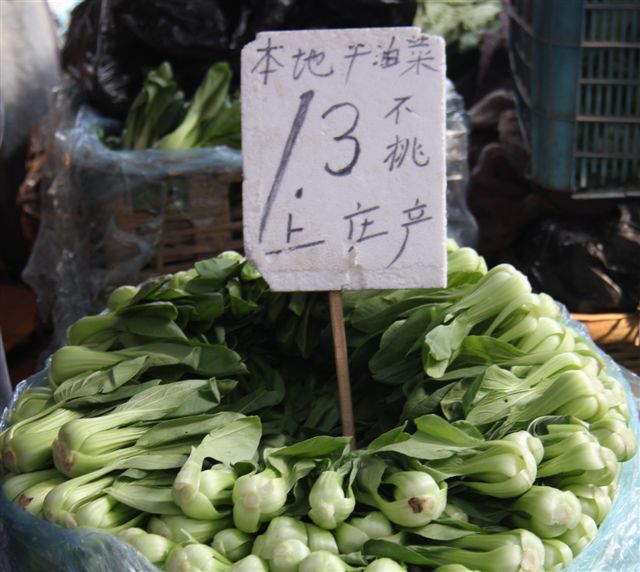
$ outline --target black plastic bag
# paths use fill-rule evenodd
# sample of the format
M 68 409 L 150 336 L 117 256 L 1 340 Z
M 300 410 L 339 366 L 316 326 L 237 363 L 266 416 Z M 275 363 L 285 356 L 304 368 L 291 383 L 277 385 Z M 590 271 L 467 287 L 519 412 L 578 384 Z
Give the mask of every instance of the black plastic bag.
M 617 214 L 603 217 L 557 218 L 547 219 L 528 229 L 518 242 L 516 249 L 517 266 L 530 277 L 534 286 L 566 304 L 572 311 L 587 312 L 619 311 L 630 312 L 635 311 L 640 301 L 640 201 L 619 204 Z
M 416 11 L 416 0 L 231 0 L 86 0 L 73 11 L 63 54 L 63 67 L 86 91 L 90 102 L 106 115 L 123 117 L 141 85 L 145 72 L 165 61 L 169 61 L 176 73 L 178 83 L 189 93 L 195 89 L 206 71 L 214 62 L 225 60 L 231 63 L 236 81 L 239 76 L 239 57 L 241 48 L 253 39 L 258 31 L 316 28 L 333 28 L 411 25 Z

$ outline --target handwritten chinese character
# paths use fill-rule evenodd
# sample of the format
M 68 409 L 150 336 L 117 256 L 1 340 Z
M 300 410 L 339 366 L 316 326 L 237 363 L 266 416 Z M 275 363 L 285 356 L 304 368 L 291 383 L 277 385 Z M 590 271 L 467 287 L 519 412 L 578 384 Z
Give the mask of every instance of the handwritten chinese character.
M 411 159 L 414 164 L 419 167 L 424 167 L 428 165 L 430 158 L 424 153 L 422 144 L 418 142 L 417 137 L 414 137 L 412 141 L 408 138 L 402 139 L 396 134 L 395 141 L 386 147 L 389 153 L 382 163 L 387 164 L 389 171 L 400 168 L 403 164 L 408 154 L 409 149 L 411 149 Z
M 365 51 L 360 48 L 365 48 L 365 44 L 357 43 L 349 46 L 350 53 L 344 56 L 346 59 L 350 60 L 349 63 L 345 79 L 345 83 L 348 83 L 350 76 L 354 63 L 357 59 L 372 53 L 372 50 Z
M 429 37 L 425 34 L 421 34 L 413 38 L 409 38 L 406 40 L 409 48 L 413 49 L 428 48 L 430 47 L 429 41 Z
M 400 248 L 391 262 L 387 266 L 387 268 L 391 267 L 403 254 L 407 244 L 410 234 L 411 227 L 417 224 L 425 222 L 434 218 L 430 216 L 426 216 L 426 209 L 427 205 L 424 203 L 420 203 L 420 201 L 417 197 L 414 206 L 402 211 L 407 216 L 407 221 L 401 225 L 405 230 L 404 238 Z
M 292 57 L 295 61 L 293 69 L 293 79 L 298 80 L 306 69 L 308 72 L 317 77 L 326 77 L 332 75 L 334 72 L 333 66 L 323 70 L 320 69 L 325 59 L 326 55 L 325 51 L 316 51 L 315 49 L 311 49 L 308 53 L 300 48 Z
M 278 61 L 273 52 L 277 50 L 283 49 L 283 46 L 272 46 L 271 36 L 267 40 L 267 45 L 262 48 L 258 48 L 256 51 L 263 54 L 261 57 L 251 70 L 251 74 L 256 72 L 263 76 L 263 85 L 267 85 L 268 81 L 269 75 L 277 72 L 279 67 L 284 67 L 282 63 Z
M 430 48 L 428 36 L 422 35 L 417 38 L 407 40 L 412 58 L 407 60 L 408 67 L 400 74 L 402 76 L 412 71 L 415 71 L 416 75 L 420 75 L 420 70 L 425 69 L 432 71 L 438 71 L 428 63 L 434 61 L 435 59 Z
M 386 158 L 384 159 L 383 164 L 388 163 L 388 168 L 390 172 L 397 168 L 401 167 L 403 163 L 409 148 L 409 139 L 401 139 L 396 134 L 395 141 L 385 148 L 390 151 Z
M 376 221 L 369 219 L 366 215 L 379 209 L 381 206 L 375 206 L 363 209 L 361 203 L 357 202 L 356 211 L 343 217 L 344 220 L 348 220 L 349 226 L 348 240 L 353 241 L 356 226 L 359 226 L 360 231 L 357 239 L 355 239 L 355 243 L 359 243 L 368 240 L 388 234 L 388 231 L 372 232 L 369 229 Z M 349 249 L 350 253 L 354 248 L 353 244 Z M 354 219 L 360 219 L 357 225 Z
M 384 49 L 379 45 L 382 50 L 377 59 L 375 60 L 373 65 L 378 65 L 379 63 L 381 69 L 387 69 L 395 66 L 400 63 L 400 49 L 395 47 L 395 42 L 396 38 L 394 34 L 391 39 L 388 46 Z
M 396 103 L 392 109 L 383 117 L 387 118 L 394 114 L 395 114 L 394 123 L 397 125 L 399 121 L 400 114 L 403 109 L 409 112 L 413 111 L 409 106 L 405 105 L 408 100 L 412 98 L 412 96 L 403 96 L 394 98 L 394 100 Z
M 293 216 L 291 212 L 288 215 L 288 219 L 286 237 L 286 241 L 288 245 L 291 241 L 291 237 L 295 232 L 301 232 L 305 229 L 302 227 L 293 227 Z
M 415 165 L 419 167 L 424 167 L 428 165 L 430 160 L 429 156 L 426 155 L 423 149 L 423 145 L 419 142 L 415 136 L 413 140 L 412 151 L 412 160 Z
M 268 255 L 272 255 L 281 254 L 282 252 L 300 250 L 320 245 L 325 243 L 325 240 L 317 240 L 303 243 L 291 244 L 292 240 L 291 240 L 295 233 L 301 233 L 304 231 L 304 227 L 300 226 L 294 226 L 293 219 L 293 213 L 289 212 L 288 216 L 286 232 L 286 242 L 287 246 L 279 249 L 270 250 L 265 253 Z M 296 194 L 296 198 L 301 198 L 301 188 Z

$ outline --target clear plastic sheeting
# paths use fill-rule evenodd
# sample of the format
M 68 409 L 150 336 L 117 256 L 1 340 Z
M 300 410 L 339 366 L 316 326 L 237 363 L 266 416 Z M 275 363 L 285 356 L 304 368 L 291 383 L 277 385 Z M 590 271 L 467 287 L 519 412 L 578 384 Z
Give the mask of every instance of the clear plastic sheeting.
M 225 250 L 242 248 L 241 196 L 240 186 L 242 162 L 241 152 L 226 147 L 204 148 L 181 151 L 150 150 L 134 151 L 115 151 L 102 144 L 98 131 L 111 134 L 119 125 L 99 115 L 89 107 L 82 104 L 72 88 L 62 87 L 55 92 L 45 128 L 46 161 L 41 189 L 41 220 L 38 235 L 22 278 L 36 291 L 40 314 L 53 323 L 54 331 L 53 348 L 63 345 L 67 327 L 81 317 L 99 312 L 111 291 L 122 284 L 135 283 L 148 276 L 172 272 Z M 463 101 L 449 81 L 447 91 L 447 192 L 448 234 L 461 245 L 474 246 L 477 241 L 477 224 L 467 206 L 468 166 L 468 122 Z
M 11 382 L 9 377 L 8 366 L 6 361 L 6 357 L 4 349 L 4 345 L 2 337 L 2 333 L 0 330 L 0 409 L 4 409 L 9 403 L 11 399 L 12 389 Z
M 576 558 L 566 572 L 637 572 L 640 568 L 640 452 L 637 451 L 634 457 L 622 466 L 617 485 L 617 492 L 610 512 L 602 523 L 595 538 Z M 600 352 L 610 372 L 621 384 L 627 394 L 631 415 L 631 426 L 636 437 L 636 442 L 640 444 L 640 376 L 618 365 L 605 352 Z M 566 318 L 571 326 L 582 334 L 585 339 L 590 339 L 587 328 L 582 323 Z
M 110 291 L 119 285 L 138 282 L 147 275 L 168 273 L 224 250 L 238 247 L 241 223 L 232 221 L 232 202 L 240 199 L 239 185 L 242 163 L 240 152 L 224 147 L 194 149 L 183 151 L 148 150 L 138 151 L 114 151 L 102 144 L 98 131 L 111 132 L 116 126 L 79 102 L 70 89 L 61 88 L 54 95 L 47 127 L 46 155 L 47 159 L 42 186 L 41 219 L 39 234 L 22 278 L 36 291 L 40 313 L 51 318 L 54 328 L 54 346 L 62 345 L 67 327 L 82 316 L 97 313 L 102 308 Z
M 467 205 L 467 196 L 469 177 L 468 154 L 469 122 L 463 99 L 456 91 L 451 81 L 447 80 L 446 103 L 446 130 L 447 196 L 447 233 L 449 238 L 453 238 L 461 246 L 476 246 L 478 238 L 478 225 Z
M 602 523 L 595 538 L 576 558 L 566 572 L 584 572 L 588 571 L 611 572 L 637 572 L 640 568 L 640 453 L 637 452 L 633 459 L 623 465 L 619 476 L 617 493 L 610 512 Z M 620 368 L 609 358 L 608 362 L 616 372 L 628 395 L 630 402 L 635 400 L 635 405 L 632 409 L 632 426 L 637 440 L 640 440 L 640 433 L 638 417 L 638 409 L 640 402 L 640 377 L 628 370 Z
M 0 489 L 0 572 L 40 572 L 44 571 L 69 572 L 158 572 L 157 568 L 152 565 L 135 550 L 111 536 L 91 531 L 66 529 L 37 518 L 11 504 Z M 565 572 L 635 572 L 640 569 L 640 454 L 636 454 L 633 459 L 624 464 L 620 473 L 617 492 L 610 512 L 603 522 L 596 537 L 571 564 Z M 640 377 L 627 370 L 623 370 L 607 356 L 602 354 L 611 372 L 623 386 L 628 396 L 632 419 L 631 424 L 636 437 L 640 442 L 640 429 L 638 413 L 640 402 L 633 394 L 640 395 Z M 0 429 L 6 425 L 9 412 L 26 386 L 46 385 L 46 370 L 20 383 L 10 405 L 0 420 Z M 580 324 L 572 323 L 588 338 L 586 331 Z

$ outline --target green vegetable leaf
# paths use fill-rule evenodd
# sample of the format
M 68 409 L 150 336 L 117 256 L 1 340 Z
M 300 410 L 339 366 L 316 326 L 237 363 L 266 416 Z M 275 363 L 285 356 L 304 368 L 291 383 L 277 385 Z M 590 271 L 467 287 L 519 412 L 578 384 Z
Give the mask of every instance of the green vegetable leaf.
M 150 514 L 169 515 L 181 515 L 182 511 L 173 501 L 171 487 L 161 488 L 144 486 L 136 484 L 117 484 L 106 489 L 105 492 L 114 499 L 126 505 Z
M 448 524 L 432 522 L 420 528 L 411 529 L 411 533 L 430 540 L 443 541 L 445 542 L 484 531 L 481 527 L 460 521 L 449 521 Z
M 363 547 L 363 554 L 370 556 L 375 556 L 381 558 L 386 557 L 396 561 L 408 564 L 413 564 L 421 566 L 438 566 L 435 561 L 421 554 L 411 547 L 380 539 L 368 540 Z
M 482 335 L 470 335 L 465 337 L 461 344 L 460 353 L 455 363 L 455 367 L 468 367 L 485 364 L 489 365 L 499 363 L 508 362 L 517 358 L 523 357 L 525 353 L 509 343 L 490 336 Z
M 105 370 L 99 370 L 89 374 L 82 374 L 66 380 L 57 387 L 53 395 L 55 402 L 63 402 L 74 398 L 87 397 L 97 394 L 110 393 L 132 380 L 148 368 L 148 357 L 140 356 L 135 358 L 124 360 Z
M 185 447 L 185 453 L 169 453 L 165 452 L 159 453 L 155 453 L 151 451 L 142 453 L 128 458 L 118 463 L 118 468 L 124 468 L 151 471 L 155 471 L 173 469 L 178 469 L 184 464 L 188 457 L 188 447 Z
M 384 433 L 370 443 L 367 448 L 368 451 L 376 451 L 383 447 L 397 443 L 408 439 L 409 435 L 403 432 L 407 424 L 406 422 L 401 425 Z
M 451 322 L 447 324 L 440 324 L 427 333 L 424 338 L 423 355 L 424 371 L 430 376 L 437 379 L 441 377 L 461 350 L 463 341 L 471 329 L 472 324 L 462 316 L 458 316 Z
M 419 430 L 412 435 L 405 434 L 395 442 L 389 443 L 377 448 L 374 452 L 395 452 L 415 459 L 430 460 L 449 458 L 457 452 L 475 446 L 484 442 L 482 435 L 476 428 L 467 423 L 451 424 L 438 415 L 427 415 L 413 420 Z
M 198 146 L 202 128 L 219 113 L 228 97 L 228 91 L 231 78 L 231 72 L 228 64 L 220 61 L 211 67 L 194 95 L 183 121 L 178 127 L 155 144 L 156 149 L 186 149 Z
M 117 310 L 115 314 L 122 318 L 131 318 L 135 316 L 152 317 L 169 321 L 177 319 L 178 313 L 177 308 L 173 303 L 164 301 L 148 301 L 143 304 L 127 305 Z
M 428 386 L 427 383 L 421 383 L 416 386 L 407 397 L 401 416 L 402 419 L 409 419 L 436 412 L 439 406 L 442 401 L 456 384 L 455 382 L 433 390 L 427 391 Z
M 183 331 L 172 321 L 163 318 L 152 316 L 146 316 L 144 314 L 128 317 L 122 324 L 125 330 L 130 333 L 150 338 L 160 338 L 170 340 L 186 340 L 187 338 Z
M 99 393 L 70 399 L 64 403 L 66 407 L 73 408 L 82 406 L 88 404 L 108 404 L 126 400 L 138 393 L 152 387 L 158 386 L 162 380 L 158 379 L 154 379 L 149 381 L 141 383 L 128 383 L 109 393 Z
M 435 443 L 449 444 L 453 446 L 468 447 L 475 446 L 484 442 L 484 438 L 481 432 L 474 426 L 468 422 L 462 421 L 451 423 L 439 416 L 430 414 L 413 420 L 419 431 L 430 437 Z
M 155 425 L 136 441 L 136 446 L 147 447 L 152 447 L 177 441 L 200 435 L 205 435 L 218 428 L 223 427 L 238 419 L 243 417 L 240 413 L 232 412 L 223 412 L 209 415 L 200 415 L 185 417 L 163 421 Z
M 251 461 L 256 454 L 262 433 L 260 419 L 255 416 L 250 417 L 243 417 L 230 422 L 226 425 L 215 429 L 205 436 L 198 448 L 204 458 L 211 458 L 228 465 L 243 461 Z
M 297 458 L 314 459 L 331 456 L 338 452 L 343 453 L 349 445 L 351 438 L 347 437 L 339 437 L 317 436 L 295 444 L 282 448 L 270 451 L 269 456 L 281 458 Z
M 183 401 L 192 393 L 208 385 L 206 380 L 183 380 L 183 381 L 171 383 L 149 388 L 135 395 L 125 402 L 115 408 L 113 412 L 134 411 L 144 411 L 145 419 L 155 419 L 160 418 L 180 406 Z

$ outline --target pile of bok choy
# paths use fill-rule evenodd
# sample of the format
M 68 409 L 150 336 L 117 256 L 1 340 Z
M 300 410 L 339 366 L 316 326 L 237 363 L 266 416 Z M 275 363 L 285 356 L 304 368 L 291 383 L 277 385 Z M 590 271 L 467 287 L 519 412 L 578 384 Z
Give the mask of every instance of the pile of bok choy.
M 93 529 L 115 535 L 166 571 L 241 572 L 398 572 L 403 570 L 526 572 L 563 570 L 593 538 L 611 506 L 621 465 L 636 453 L 626 394 L 589 341 L 564 323 L 559 307 L 546 295 L 533 293 L 526 278 L 508 264 L 489 269 L 473 249 L 449 246 L 447 288 L 345 293 L 344 302 L 358 448 L 353 452 L 340 432 L 328 308 L 323 294 L 271 292 L 255 268 L 239 254 L 229 252 L 195 264 L 193 269 L 114 290 L 103 314 L 82 318 L 68 330 L 68 344 L 52 355 L 46 387 L 31 386 L 21 394 L 0 437 L 4 494 L 20 508 L 63 527 Z
M 185 96 L 176 83 L 171 65 L 166 62 L 147 74 L 142 88 L 129 109 L 120 135 L 113 135 L 104 138 L 106 144 L 113 148 L 137 150 L 150 149 L 180 150 L 201 147 L 211 147 L 222 145 L 240 148 L 240 99 L 229 95 L 232 73 L 227 62 L 216 63 L 209 69 L 190 101 L 186 101 Z

